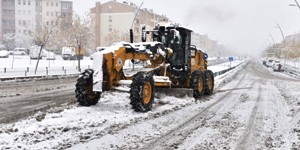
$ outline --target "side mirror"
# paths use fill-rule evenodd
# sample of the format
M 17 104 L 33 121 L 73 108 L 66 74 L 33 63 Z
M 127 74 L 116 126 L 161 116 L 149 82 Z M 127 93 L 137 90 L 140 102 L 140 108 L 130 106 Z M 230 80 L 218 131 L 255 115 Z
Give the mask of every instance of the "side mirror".
M 142 37 L 142 42 L 146 42 L 147 38 L 146 27 L 144 25 L 142 28 L 142 34 L 141 39 Z

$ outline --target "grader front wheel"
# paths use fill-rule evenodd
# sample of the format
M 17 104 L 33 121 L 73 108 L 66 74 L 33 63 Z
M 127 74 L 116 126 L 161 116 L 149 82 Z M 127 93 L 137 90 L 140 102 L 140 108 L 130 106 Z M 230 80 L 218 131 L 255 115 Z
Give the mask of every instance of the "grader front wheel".
M 151 74 L 143 72 L 139 72 L 135 75 L 134 75 L 132 83 L 130 87 L 131 87 L 130 94 L 130 100 L 131 100 L 130 104 L 131 104 L 133 109 L 138 112 L 146 112 L 150 110 L 151 110 L 154 100 L 154 95 L 155 89 L 153 76 Z
M 101 93 L 93 91 L 93 72 L 95 72 L 91 69 L 88 69 L 84 71 L 77 80 L 75 92 L 76 94 L 77 103 L 78 101 L 79 105 L 85 106 L 96 105 L 98 102 L 100 98 L 100 95 Z

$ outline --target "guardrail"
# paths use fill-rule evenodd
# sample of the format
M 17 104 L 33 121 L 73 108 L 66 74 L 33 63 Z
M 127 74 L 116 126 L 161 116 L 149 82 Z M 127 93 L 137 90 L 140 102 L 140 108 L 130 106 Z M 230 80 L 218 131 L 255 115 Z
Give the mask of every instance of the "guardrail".
M 56 70 L 54 69 L 50 69 L 46 67 L 46 68 L 42 70 L 40 67 L 38 73 L 39 74 L 41 75 L 34 75 L 33 71 L 34 70 L 30 71 L 30 68 L 27 67 L 24 71 L 24 69 L 19 69 L 12 71 L 9 72 L 12 74 L 16 73 L 19 75 L 13 76 L 9 76 L 6 68 L 4 68 L 2 73 L 0 73 L 0 75 L 6 73 L 7 77 L 0 76 L 0 81 L 19 80 L 39 79 L 51 79 L 56 78 L 71 77 L 75 77 L 79 75 L 80 73 L 81 72 L 77 71 L 78 68 L 76 66 L 76 70 L 73 68 L 72 73 L 68 73 L 68 69 L 68 67 L 66 67 L 62 66 L 59 70 L 56 66 Z M 237 65 L 230 68 L 219 71 L 218 72 L 214 72 L 214 77 L 219 76 L 228 72 L 236 68 L 245 62 L 245 61 Z M 80 68 L 83 70 L 88 69 L 91 67 L 89 66 L 84 66 Z M 25 75 L 21 75 L 20 71 L 25 73 L 23 74 Z M 72 67 L 69 69 L 70 71 L 72 68 Z M 43 74 L 40 73 L 43 72 Z
M 214 72 L 214 77 L 219 76 L 228 72 L 238 67 L 242 64 L 246 62 L 247 61 L 244 61 L 239 64 L 235 66 L 231 67 L 227 69 L 216 72 Z
M 52 68 L 45 67 L 41 68 L 41 67 L 38 69 L 36 75 L 34 72 L 34 68 L 33 67 L 19 68 L 14 69 L 0 68 L 0 81 L 15 80 L 20 80 L 36 78 L 54 78 L 70 76 L 78 76 L 81 71 L 78 71 L 78 67 L 76 66 L 72 67 L 70 66 L 64 67 L 66 66 L 62 66 L 60 67 L 50 67 Z M 83 66 L 82 65 L 81 70 L 83 70 L 91 68 L 89 65 L 87 66 Z

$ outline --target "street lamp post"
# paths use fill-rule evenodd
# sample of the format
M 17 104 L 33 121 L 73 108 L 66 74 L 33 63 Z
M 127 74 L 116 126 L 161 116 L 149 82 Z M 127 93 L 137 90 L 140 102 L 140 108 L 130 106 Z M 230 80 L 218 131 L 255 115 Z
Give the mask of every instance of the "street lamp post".
M 296 5 L 294 4 L 289 4 L 289 6 L 297 6 L 299 9 L 300 11 L 300 6 L 297 0 L 295 0 Z
M 143 0 L 143 1 L 138 8 L 134 16 L 130 30 L 130 43 L 133 43 L 133 29 L 132 29 L 136 18 L 139 12 L 139 11 L 144 3 L 145 0 Z
M 282 29 L 278 23 L 277 22 L 277 26 L 276 29 L 277 27 L 280 31 L 281 35 L 283 39 L 283 42 L 284 46 L 283 44 L 284 48 L 283 46 L 284 56 L 284 65 L 286 65 L 286 54 L 287 56 L 286 52 L 287 54 L 286 49 L 285 37 L 282 30 Z

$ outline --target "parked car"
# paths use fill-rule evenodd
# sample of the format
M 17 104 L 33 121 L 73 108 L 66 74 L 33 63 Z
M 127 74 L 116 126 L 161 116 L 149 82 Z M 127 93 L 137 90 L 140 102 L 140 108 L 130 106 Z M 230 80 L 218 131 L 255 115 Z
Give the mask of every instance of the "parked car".
M 13 54 L 16 55 L 27 55 L 29 51 L 28 49 L 24 48 L 16 48 L 13 50 Z
M 0 58 L 8 58 L 9 56 L 9 52 L 6 50 L 0 50 Z
M 47 60 L 55 60 L 56 58 L 55 59 L 56 54 L 55 56 L 54 52 L 48 52 L 47 57 L 46 56 Z
M 266 62 L 266 66 L 268 67 L 272 67 L 273 65 L 273 61 L 275 60 L 271 59 L 268 59 Z

